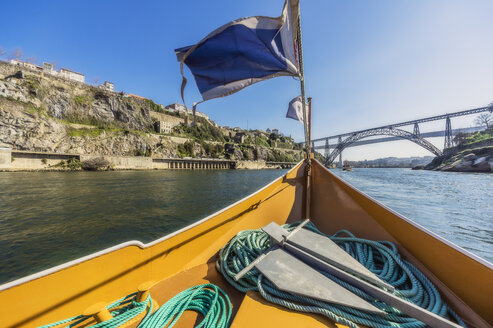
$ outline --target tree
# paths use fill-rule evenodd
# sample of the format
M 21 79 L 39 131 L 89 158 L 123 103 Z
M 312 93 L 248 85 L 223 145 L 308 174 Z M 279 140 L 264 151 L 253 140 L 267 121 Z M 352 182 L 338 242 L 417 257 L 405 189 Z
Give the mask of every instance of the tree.
M 23 55 L 22 49 L 21 48 L 17 48 L 13 50 L 11 50 L 13 51 L 9 54 L 8 59 L 15 59 L 19 60 L 22 59 Z
M 456 134 L 453 140 L 456 145 L 459 145 L 465 142 L 470 135 L 469 133 L 460 132 Z
M 485 125 L 487 129 L 491 126 L 493 122 L 493 118 L 491 114 L 485 113 L 481 113 L 483 114 L 478 115 L 475 120 L 475 123 L 479 125 Z
M 36 56 L 30 56 L 32 57 L 27 57 L 26 60 L 27 63 L 31 63 L 36 64 L 38 63 L 38 60 Z

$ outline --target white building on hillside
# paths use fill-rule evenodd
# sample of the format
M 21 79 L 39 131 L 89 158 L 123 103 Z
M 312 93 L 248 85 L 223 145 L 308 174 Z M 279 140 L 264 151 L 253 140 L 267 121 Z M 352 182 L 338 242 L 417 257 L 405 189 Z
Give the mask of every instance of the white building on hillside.
M 60 71 L 56 71 L 51 63 L 44 62 L 42 67 L 37 65 L 33 63 L 25 62 L 20 61 L 22 60 L 15 59 L 11 59 L 10 64 L 23 67 L 45 73 L 71 80 L 83 83 L 85 83 L 85 75 L 65 68 L 60 69 Z M 103 84 L 107 90 L 113 91 L 113 84 L 107 81 Z
M 209 120 L 209 116 L 202 112 L 198 111 L 196 111 L 196 116 L 205 118 L 205 119 Z
M 18 66 L 22 66 L 28 68 L 32 70 L 36 70 L 40 71 L 43 69 L 39 66 L 38 66 L 35 64 L 27 62 L 23 62 L 19 60 L 15 59 L 11 59 L 13 60 L 10 60 L 10 64 L 12 64 Z
M 60 71 L 59 75 L 64 78 L 71 80 L 77 81 L 83 83 L 85 83 L 85 77 L 83 74 L 76 72 L 70 70 L 65 68 L 61 68 Z
M 181 111 L 186 112 L 187 108 L 183 105 L 178 103 L 174 103 L 165 107 L 166 110 L 173 112 L 179 112 Z
M 114 84 L 112 82 L 106 81 L 101 85 L 99 86 L 100 88 L 110 91 L 114 91 Z
M 45 62 L 43 62 L 43 72 L 46 73 L 52 74 L 54 72 L 53 65 L 53 64 Z
M 32 63 L 25 62 L 24 65 L 26 67 L 33 70 L 36 70 L 38 66 Z
M 159 133 L 169 134 L 172 131 L 172 127 L 170 122 L 160 121 L 156 121 L 154 124 L 155 131 Z
M 186 108 L 183 104 L 175 103 L 172 104 L 167 106 L 166 105 L 165 109 L 172 112 L 188 114 L 189 115 L 193 115 L 193 110 L 191 109 Z M 204 113 L 197 110 L 196 111 L 196 116 L 198 117 L 202 117 L 208 120 L 209 120 L 209 116 Z

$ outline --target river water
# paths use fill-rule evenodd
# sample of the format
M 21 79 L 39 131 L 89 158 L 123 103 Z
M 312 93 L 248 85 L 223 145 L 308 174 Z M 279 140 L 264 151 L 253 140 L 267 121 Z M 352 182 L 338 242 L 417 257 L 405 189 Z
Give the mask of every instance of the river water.
M 246 196 L 287 171 L 281 170 L 248 171 L 240 170 L 225 170 L 221 171 L 126 171 L 104 172 L 6 172 L 0 173 L 0 283 L 4 283 L 129 240 L 151 241 L 192 223 Z M 493 262 L 493 174 L 474 174 L 414 171 L 407 169 L 355 169 L 351 172 L 332 171 L 351 184 L 399 212 L 472 252 Z
M 363 192 L 401 214 L 469 251 L 493 263 L 493 174 L 481 173 L 440 172 L 419 170 L 417 171 L 401 168 L 354 168 L 351 173 L 333 168 L 332 172 Z

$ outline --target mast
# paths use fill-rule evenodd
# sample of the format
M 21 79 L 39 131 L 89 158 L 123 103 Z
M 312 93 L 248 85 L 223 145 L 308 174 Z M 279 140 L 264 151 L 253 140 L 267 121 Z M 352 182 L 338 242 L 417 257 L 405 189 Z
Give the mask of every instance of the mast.
M 298 57 L 300 77 L 300 85 L 302 101 L 303 117 L 305 140 L 306 162 L 306 174 L 305 197 L 305 219 L 310 219 L 311 215 L 310 211 L 311 205 L 311 135 L 311 97 L 309 100 L 310 103 L 307 110 L 306 101 L 305 86 L 304 79 L 303 56 L 302 42 L 301 27 L 301 13 L 298 14 L 297 43 Z
M 310 139 L 309 130 L 310 127 L 309 116 L 307 112 L 306 100 L 305 87 L 304 77 L 303 58 L 302 44 L 301 23 L 301 16 L 299 13 L 298 17 L 297 40 L 298 59 L 299 63 L 300 81 L 300 85 L 302 101 L 303 117 L 304 125 L 305 143 L 305 147 L 307 162 L 309 166 L 310 164 L 311 143 Z
M 311 169 L 311 158 L 310 154 L 311 144 L 311 110 L 312 106 L 311 97 L 308 97 L 308 123 L 307 128 L 308 132 L 307 155 L 306 180 L 306 186 L 305 209 L 305 219 L 311 219 L 311 189 L 312 184 L 311 177 L 312 174 Z

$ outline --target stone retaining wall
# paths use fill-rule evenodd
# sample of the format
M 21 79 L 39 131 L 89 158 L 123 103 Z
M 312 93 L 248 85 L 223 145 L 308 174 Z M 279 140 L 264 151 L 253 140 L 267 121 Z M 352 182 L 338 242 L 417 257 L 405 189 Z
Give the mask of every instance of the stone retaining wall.
M 82 162 L 96 158 L 102 158 L 107 161 L 108 161 L 111 168 L 116 169 L 123 170 L 127 169 L 138 170 L 144 169 L 145 170 L 152 169 L 153 167 L 152 159 L 150 157 L 134 156 L 110 156 L 102 155 L 104 156 L 98 155 L 80 155 L 80 160 Z
M 80 160 L 80 156 L 76 154 L 49 153 L 39 152 L 35 152 L 12 150 L 8 149 L 5 153 L 9 153 L 8 157 L 10 161 L 7 165 L 1 168 L 15 171 L 32 170 L 63 170 L 64 168 L 59 165 L 62 161 L 68 161 L 72 159 Z
M 269 168 L 266 163 L 265 161 L 238 161 L 237 164 L 236 168 L 239 169 L 265 169 Z
M 5 148 L 0 148 L 0 169 L 5 169 L 10 168 L 11 164 L 11 149 Z
M 119 156 L 91 155 L 60 153 L 34 152 L 29 151 L 13 150 L 9 148 L 0 148 L 0 171 L 23 171 L 66 170 L 65 165 L 61 165 L 62 161 L 66 163 L 73 159 L 83 162 L 95 159 L 100 158 L 108 162 L 108 167 L 112 169 L 123 170 L 177 169 L 190 169 L 194 170 L 211 169 L 282 169 L 293 167 L 296 163 L 279 163 L 260 161 L 238 161 L 223 159 L 191 158 L 156 158 L 137 156 Z
M 117 156 L 95 155 L 87 155 L 56 153 L 35 152 L 14 150 L 7 148 L 0 148 L 0 171 L 40 171 L 65 170 L 64 166 L 59 164 L 63 161 L 67 162 L 72 159 L 83 162 L 97 158 L 101 158 L 108 162 L 111 169 L 124 170 L 139 170 L 162 169 L 232 169 L 236 167 L 236 161 L 213 159 L 206 159 L 156 158 L 137 156 Z

